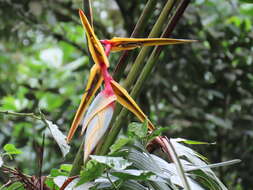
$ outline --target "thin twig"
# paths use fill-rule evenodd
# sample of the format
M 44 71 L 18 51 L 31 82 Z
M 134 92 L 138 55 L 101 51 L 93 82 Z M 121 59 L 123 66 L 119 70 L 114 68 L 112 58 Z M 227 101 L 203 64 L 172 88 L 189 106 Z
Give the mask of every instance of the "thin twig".
M 80 176 L 73 176 L 71 177 L 70 177 L 64 181 L 63 185 L 60 187 L 60 190 L 65 190 L 66 187 L 75 179 L 79 177 Z
M 41 117 L 36 115 L 37 114 L 31 113 L 22 113 L 10 111 L 6 111 L 0 110 L 0 114 L 4 114 L 9 115 L 20 117 L 30 117 L 38 120 L 42 120 L 42 118 Z

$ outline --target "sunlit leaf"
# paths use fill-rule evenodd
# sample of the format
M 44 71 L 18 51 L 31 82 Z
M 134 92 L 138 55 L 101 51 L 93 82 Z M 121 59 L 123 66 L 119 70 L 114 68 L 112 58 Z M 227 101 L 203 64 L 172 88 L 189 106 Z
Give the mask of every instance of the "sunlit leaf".
M 65 171 L 70 172 L 72 168 L 72 164 L 61 164 L 60 169 L 61 170 Z
M 2 157 L 0 155 L 0 166 L 1 168 L 4 163 Z
M 6 152 L 6 153 L 11 155 L 20 154 L 22 153 L 22 151 L 16 148 L 14 144 L 6 144 L 3 148 Z

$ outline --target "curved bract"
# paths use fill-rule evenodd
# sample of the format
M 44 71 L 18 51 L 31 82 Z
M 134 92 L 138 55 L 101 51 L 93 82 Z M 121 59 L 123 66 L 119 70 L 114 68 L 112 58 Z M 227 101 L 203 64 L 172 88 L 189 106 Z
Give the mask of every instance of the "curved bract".
M 146 119 L 148 122 L 148 127 L 151 131 L 155 129 L 154 125 L 151 122 L 143 112 L 137 104 L 125 89 L 119 85 L 116 81 L 112 80 L 111 83 L 112 88 L 114 92 L 117 97 L 117 101 L 123 106 L 129 110 L 142 122 L 144 122 Z
M 108 68 L 109 66 L 109 62 L 105 53 L 102 45 L 96 36 L 83 11 L 79 9 L 79 13 L 84 29 L 85 29 L 88 42 L 88 46 L 93 59 L 96 64 L 100 65 L 101 64 L 105 64 Z
M 68 143 L 72 138 L 82 119 L 84 114 L 92 99 L 95 94 L 100 86 L 101 86 L 103 80 L 100 69 L 97 65 L 95 65 L 91 68 L 90 73 L 86 87 L 85 91 L 82 97 L 81 102 L 76 113 L 70 129 L 67 138 Z
M 112 96 L 108 97 L 107 96 L 102 90 L 102 92 L 98 94 L 90 106 L 85 117 L 84 116 L 83 128 L 83 132 L 86 128 L 86 132 L 84 138 L 85 138 L 84 149 L 84 162 L 85 162 L 90 154 L 94 149 L 107 130 L 109 126 L 113 114 L 114 108 L 114 102 L 116 98 L 116 97 Z
M 168 45 L 174 44 L 187 43 L 196 41 L 194 40 L 176 39 L 170 38 L 121 38 L 115 37 L 109 40 L 101 40 L 101 43 L 104 44 L 111 44 L 111 51 L 116 51 L 131 50 L 139 47 L 146 46 Z

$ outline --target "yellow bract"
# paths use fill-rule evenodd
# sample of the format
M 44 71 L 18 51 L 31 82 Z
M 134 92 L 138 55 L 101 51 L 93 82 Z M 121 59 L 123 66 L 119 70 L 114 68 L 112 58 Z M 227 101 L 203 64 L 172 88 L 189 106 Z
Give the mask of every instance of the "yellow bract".
M 115 37 L 110 40 L 106 40 L 112 44 L 111 51 L 116 51 L 129 50 L 144 46 L 148 46 L 165 45 L 176 44 L 183 43 L 194 42 L 194 40 L 175 39 L 169 38 L 121 38 Z
M 69 132 L 67 138 L 68 143 L 72 138 L 82 119 L 85 112 L 91 101 L 93 96 L 94 96 L 98 89 L 101 85 L 103 80 L 100 69 L 98 65 L 94 65 L 91 69 L 90 71 L 90 75 L 88 79 L 88 81 L 84 94 L 83 94 L 81 102 L 77 111 L 75 117 L 73 121 Z
M 105 67 L 109 67 L 109 62 L 105 53 L 102 45 L 96 36 L 93 30 L 88 21 L 88 20 L 82 10 L 79 10 L 79 16 L 80 14 L 81 21 L 86 32 L 86 34 L 88 42 L 88 46 L 93 59 L 96 64 L 99 65 L 102 63 L 103 63 L 107 66 Z
M 138 119 L 143 122 L 146 120 L 148 121 L 148 127 L 150 130 L 154 130 L 155 128 L 154 126 L 144 113 L 142 111 L 140 108 L 129 94 L 124 88 L 119 85 L 116 81 L 112 80 L 111 83 L 111 85 L 115 94 L 117 98 L 117 100 L 121 105 L 125 107 L 137 116 Z

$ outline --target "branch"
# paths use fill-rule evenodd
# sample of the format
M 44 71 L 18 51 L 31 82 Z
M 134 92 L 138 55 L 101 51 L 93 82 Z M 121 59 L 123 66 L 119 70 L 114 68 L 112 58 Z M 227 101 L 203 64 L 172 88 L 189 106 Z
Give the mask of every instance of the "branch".
M 6 111 L 0 110 L 0 114 L 10 115 L 20 117 L 30 117 L 34 119 L 41 120 L 43 119 L 41 117 L 36 115 L 37 114 L 31 113 L 21 113 L 10 111 Z

